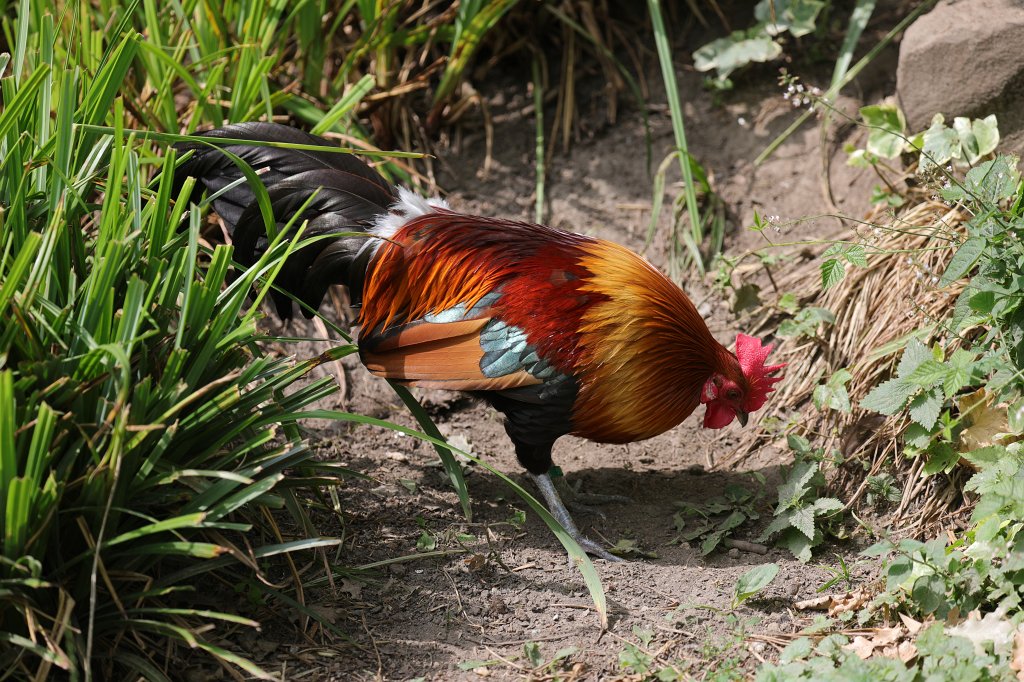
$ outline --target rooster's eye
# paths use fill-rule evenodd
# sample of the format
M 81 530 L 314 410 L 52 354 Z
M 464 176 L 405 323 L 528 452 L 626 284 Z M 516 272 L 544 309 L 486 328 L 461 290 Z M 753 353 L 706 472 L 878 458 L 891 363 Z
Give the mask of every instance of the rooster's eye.
M 726 394 L 726 398 L 730 400 L 734 400 L 739 398 L 739 392 L 735 389 L 730 389 Z

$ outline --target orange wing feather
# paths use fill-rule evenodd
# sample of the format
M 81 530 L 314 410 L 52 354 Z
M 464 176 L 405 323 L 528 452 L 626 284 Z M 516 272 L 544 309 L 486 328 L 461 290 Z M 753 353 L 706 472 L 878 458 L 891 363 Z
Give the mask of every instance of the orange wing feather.
M 361 360 L 370 372 L 381 377 L 420 387 L 470 391 L 489 390 L 502 390 L 541 383 L 525 370 L 498 377 L 486 377 L 481 370 L 481 361 L 484 355 L 479 336 L 490 317 L 469 320 L 447 323 L 420 322 L 392 331 L 378 342 L 370 340 L 360 345 Z
M 554 286 L 573 290 L 580 275 L 560 271 L 558 263 L 573 263 L 577 253 L 571 249 L 590 239 L 540 226 L 459 214 L 441 210 L 412 219 L 380 247 L 368 269 L 359 321 L 359 344 L 363 362 L 374 374 L 412 385 L 476 391 L 502 390 L 539 384 L 543 381 L 518 367 L 501 376 L 486 376 L 481 368 L 486 352 L 479 335 L 492 319 L 531 333 L 531 344 L 536 338 L 552 344 L 552 329 L 566 329 L 554 342 L 572 348 L 561 340 L 575 325 L 566 323 L 567 316 L 553 306 L 575 298 L 563 296 L 544 296 Z M 454 321 L 433 319 L 460 306 L 464 316 Z M 552 355 L 539 348 L 538 353 L 558 365 Z M 537 317 L 541 310 L 549 310 L 548 316 Z

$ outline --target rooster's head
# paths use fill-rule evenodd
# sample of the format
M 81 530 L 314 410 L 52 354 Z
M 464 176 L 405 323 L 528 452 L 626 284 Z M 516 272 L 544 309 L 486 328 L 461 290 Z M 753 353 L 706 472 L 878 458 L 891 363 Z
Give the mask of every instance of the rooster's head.
M 782 379 L 778 374 L 786 364 L 769 365 L 765 364 L 768 355 L 773 348 L 773 344 L 763 345 L 760 340 L 740 333 L 737 338 L 735 354 L 729 354 L 730 366 L 723 371 L 715 371 L 704 385 L 701 395 L 701 403 L 707 404 L 703 427 L 716 429 L 722 428 L 737 418 L 742 425 L 746 425 L 748 414 L 761 408 L 766 401 L 769 393 L 774 390 L 774 384 Z

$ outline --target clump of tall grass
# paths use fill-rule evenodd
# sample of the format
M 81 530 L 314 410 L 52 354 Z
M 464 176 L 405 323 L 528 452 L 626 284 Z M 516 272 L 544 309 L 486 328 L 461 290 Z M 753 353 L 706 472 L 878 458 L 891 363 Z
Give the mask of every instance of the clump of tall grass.
M 315 537 L 288 539 L 275 532 L 267 510 L 287 508 L 300 528 L 311 528 L 293 489 L 336 479 L 333 468 L 316 463 L 289 416 L 336 389 L 326 380 L 294 385 L 317 363 L 352 351 L 346 344 L 305 363 L 264 357 L 256 350 L 258 307 L 273 271 L 295 244 L 283 236 L 251 271 L 229 281 L 232 247 L 201 244 L 199 214 L 172 194 L 173 155 L 157 157 L 120 123 L 129 118 L 120 88 L 146 49 L 142 36 L 127 26 L 111 37 L 91 73 L 65 64 L 55 49 L 55 17 L 45 14 L 17 22 L 19 42 L 1 86 L 5 108 L 0 115 L 0 622 L 0 668 L 20 678 L 44 679 L 57 668 L 76 676 L 107 678 L 118 672 L 166 680 L 166 658 L 178 646 L 206 651 L 259 677 L 266 674 L 222 643 L 216 625 L 256 625 L 249 619 L 184 599 L 200 579 L 231 587 L 240 568 L 256 576 L 264 558 L 337 542 Z M 270 544 L 249 533 L 255 524 L 266 530 Z

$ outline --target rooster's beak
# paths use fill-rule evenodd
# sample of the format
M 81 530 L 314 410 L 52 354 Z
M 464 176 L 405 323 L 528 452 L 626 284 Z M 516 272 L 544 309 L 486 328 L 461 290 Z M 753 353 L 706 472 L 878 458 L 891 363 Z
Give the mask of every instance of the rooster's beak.
M 738 420 L 741 425 L 745 427 L 748 422 L 748 413 L 744 411 L 740 410 L 736 410 L 735 413 Z

